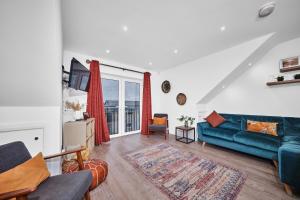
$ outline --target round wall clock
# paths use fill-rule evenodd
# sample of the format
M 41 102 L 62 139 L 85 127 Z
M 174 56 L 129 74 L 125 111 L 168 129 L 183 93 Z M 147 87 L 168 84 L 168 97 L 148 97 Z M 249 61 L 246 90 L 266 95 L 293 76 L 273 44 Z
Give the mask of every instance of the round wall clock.
M 187 99 L 185 94 L 181 93 L 179 93 L 176 98 L 178 104 L 180 105 L 184 105 L 185 104 Z
M 168 93 L 170 91 L 171 87 L 170 82 L 166 80 L 162 83 L 161 88 L 164 93 Z

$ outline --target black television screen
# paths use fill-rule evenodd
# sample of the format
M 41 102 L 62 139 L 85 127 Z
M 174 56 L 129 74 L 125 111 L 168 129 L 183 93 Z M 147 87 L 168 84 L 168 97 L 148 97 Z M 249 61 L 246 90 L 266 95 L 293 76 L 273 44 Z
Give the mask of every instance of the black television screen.
M 87 91 L 88 90 L 88 86 L 90 74 L 89 70 L 77 60 L 74 57 L 71 62 L 70 70 L 69 83 L 70 84 L 68 84 L 70 88 L 73 88 L 77 90 Z

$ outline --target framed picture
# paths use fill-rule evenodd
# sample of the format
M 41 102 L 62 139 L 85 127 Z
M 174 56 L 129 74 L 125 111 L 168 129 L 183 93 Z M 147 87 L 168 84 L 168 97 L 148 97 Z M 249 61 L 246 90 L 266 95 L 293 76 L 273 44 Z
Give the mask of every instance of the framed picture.
M 297 56 L 293 57 L 287 58 L 280 60 L 280 72 L 286 72 L 291 71 L 300 70 L 300 65 L 299 60 L 300 56 Z

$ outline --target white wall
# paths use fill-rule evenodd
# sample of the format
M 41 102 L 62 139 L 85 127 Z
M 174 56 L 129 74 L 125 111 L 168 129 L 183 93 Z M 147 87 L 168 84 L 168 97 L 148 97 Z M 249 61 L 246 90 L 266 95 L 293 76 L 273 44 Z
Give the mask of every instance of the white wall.
M 171 91 L 166 94 L 162 93 L 160 89 L 158 94 L 161 100 L 161 112 L 165 112 L 169 114 L 170 133 L 174 133 L 175 126 L 183 124 L 176 119 L 182 114 L 192 116 L 198 119 L 198 113 L 197 102 L 202 98 L 221 81 L 237 67 L 269 37 L 265 36 L 255 39 L 217 53 L 204 57 L 192 62 L 187 63 L 165 71 L 161 72 L 159 77 L 160 81 L 169 80 L 171 84 Z M 185 93 L 187 98 L 186 104 L 182 106 L 178 105 L 176 101 L 176 97 L 179 92 Z
M 60 107 L 56 106 L 52 106 L 46 107 L 47 106 L 33 107 L 19 107 L 0 107 L 0 128 L 11 127 L 19 127 L 23 125 L 28 127 L 33 126 L 41 126 L 44 130 L 44 142 L 43 140 L 44 147 L 44 151 L 43 153 L 47 155 L 57 153 L 61 150 L 61 129 L 60 131 L 61 124 L 61 111 Z
M 86 59 L 90 59 L 90 60 L 94 59 L 107 64 L 118 66 L 139 71 L 144 72 L 148 71 L 151 73 L 152 93 L 153 112 L 160 112 L 160 103 L 158 93 L 159 85 L 158 76 L 157 72 L 147 70 L 143 68 L 128 65 L 118 62 L 110 60 L 105 59 L 101 59 L 86 55 L 65 50 L 63 57 L 63 64 L 66 71 L 69 71 L 72 58 L 74 57 L 88 69 L 89 69 L 89 64 L 86 63 Z M 134 79 L 143 80 L 143 74 L 136 73 L 127 71 L 122 71 L 122 70 L 100 65 L 100 69 L 102 76 L 103 74 Z M 86 104 L 87 97 L 85 92 L 75 92 L 69 89 L 64 89 L 64 98 L 63 96 L 64 101 L 67 100 Z M 64 115 L 64 122 L 68 119 L 67 112 Z
M 61 102 L 62 98 L 61 81 L 62 45 L 62 41 L 60 4 L 59 0 L 44 1 L 38 0 L 2 0 L 0 3 L 0 23 L 1 27 L 0 34 L 0 58 L 1 62 L 0 67 L 0 115 L 1 125 L 28 122 L 33 123 L 42 121 L 46 124 L 45 139 L 46 148 L 44 150 L 44 154 L 56 153 L 60 151 L 61 143 Z
M 214 109 L 219 112 L 231 113 L 252 114 L 288 116 L 300 117 L 300 110 L 298 105 L 300 101 L 300 97 L 299 92 L 300 88 L 300 84 L 288 85 L 282 85 L 270 87 L 266 86 L 266 82 L 270 81 L 273 75 L 279 74 L 279 60 L 281 59 L 300 55 L 300 37 L 280 44 L 269 51 L 261 60 L 256 63 L 245 73 L 237 79 L 230 85 L 227 87 L 209 103 L 208 107 L 210 111 Z M 284 73 L 287 78 L 292 78 L 293 74 L 300 73 L 300 71 Z

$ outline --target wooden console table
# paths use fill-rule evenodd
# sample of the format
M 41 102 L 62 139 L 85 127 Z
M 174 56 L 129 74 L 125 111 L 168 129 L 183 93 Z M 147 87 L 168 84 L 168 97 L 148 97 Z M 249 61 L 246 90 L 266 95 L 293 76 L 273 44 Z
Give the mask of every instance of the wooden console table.
M 70 122 L 66 122 L 63 127 L 63 144 L 64 148 L 67 148 L 71 146 L 83 146 L 87 147 L 90 151 L 94 148 L 95 138 L 94 133 L 95 135 L 95 127 L 94 129 L 95 123 L 95 119 L 93 118 L 88 118 L 90 119 L 85 120 Z

